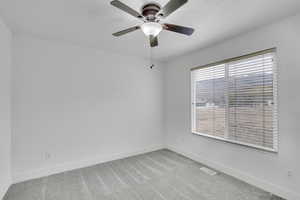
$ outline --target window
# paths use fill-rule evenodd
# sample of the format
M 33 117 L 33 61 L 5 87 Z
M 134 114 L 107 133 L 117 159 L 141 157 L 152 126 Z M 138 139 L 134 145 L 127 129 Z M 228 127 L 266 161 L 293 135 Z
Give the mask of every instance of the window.
M 192 131 L 193 133 L 218 139 L 271 151 L 278 151 L 277 112 L 277 85 L 275 55 L 275 49 L 270 49 L 244 56 L 192 69 L 191 74 L 192 88 Z

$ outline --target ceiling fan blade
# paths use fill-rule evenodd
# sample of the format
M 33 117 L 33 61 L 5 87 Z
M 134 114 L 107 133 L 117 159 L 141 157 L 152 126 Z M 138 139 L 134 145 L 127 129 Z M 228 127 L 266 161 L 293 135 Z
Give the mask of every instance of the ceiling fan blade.
M 157 37 L 150 35 L 149 39 L 150 37 L 150 45 L 151 47 L 155 47 L 158 46 L 158 37 L 156 36 Z
M 140 26 L 134 26 L 136 27 L 132 27 L 118 32 L 111 34 L 114 36 L 119 37 L 117 36 L 122 36 L 123 35 L 134 31 L 140 29 Z
M 131 8 L 125 4 L 121 2 L 118 0 L 113 0 L 112 2 L 111 0 L 111 5 L 112 5 L 131 15 L 137 18 L 142 19 L 143 17 L 140 13 Z
M 187 3 L 188 0 L 170 0 L 162 9 L 162 13 L 164 18 L 168 16 L 176 10 L 186 3 Z
M 195 29 L 187 27 L 171 24 L 164 24 L 163 27 L 166 30 L 171 31 L 182 34 L 187 35 L 189 36 L 193 34 L 194 30 Z

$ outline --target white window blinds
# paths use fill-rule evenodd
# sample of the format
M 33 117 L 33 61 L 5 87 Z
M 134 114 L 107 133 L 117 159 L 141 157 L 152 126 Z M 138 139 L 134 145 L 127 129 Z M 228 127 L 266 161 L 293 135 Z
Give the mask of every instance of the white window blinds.
M 194 86 L 195 95 L 195 99 L 193 103 L 194 111 L 194 119 L 195 121 L 194 126 L 196 132 L 203 133 L 213 136 L 224 137 L 225 131 L 225 111 L 226 101 L 225 94 L 226 90 L 225 71 L 225 64 L 220 64 L 222 65 L 218 65 L 197 70 L 192 73 L 192 77 Z
M 272 49 L 245 56 L 228 60 L 192 70 L 191 74 L 192 84 L 192 130 L 194 133 L 232 142 L 246 145 L 273 151 L 277 151 L 278 136 L 277 125 L 277 104 L 276 100 L 277 92 L 275 57 L 274 53 L 275 49 Z

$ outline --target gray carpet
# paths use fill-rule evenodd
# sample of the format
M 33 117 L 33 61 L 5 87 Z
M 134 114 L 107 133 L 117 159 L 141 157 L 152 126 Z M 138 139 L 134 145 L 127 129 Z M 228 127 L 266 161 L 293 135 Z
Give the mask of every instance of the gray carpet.
M 101 164 L 77 170 L 62 173 L 13 185 L 5 196 L 4 200 L 263 200 L 280 199 L 272 196 L 268 193 L 222 173 L 212 176 L 199 170 L 203 165 L 168 150 L 161 150 L 154 152 Z

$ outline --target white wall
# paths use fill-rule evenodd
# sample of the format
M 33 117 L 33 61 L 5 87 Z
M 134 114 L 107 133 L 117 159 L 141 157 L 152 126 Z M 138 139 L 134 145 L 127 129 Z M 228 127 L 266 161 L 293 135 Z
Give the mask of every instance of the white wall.
M 300 128 L 300 94 L 299 90 L 300 82 L 300 15 L 298 15 L 246 34 L 240 36 L 209 48 L 204 49 L 189 55 L 182 56 L 168 63 L 166 70 L 166 83 L 165 87 L 166 95 L 166 119 L 167 143 L 169 147 L 179 152 L 183 153 L 224 171 L 264 188 L 270 191 L 293 199 L 300 199 L 300 156 L 300 136 L 299 132 Z M 269 48 L 276 46 L 278 50 L 279 92 L 279 154 L 266 152 L 210 139 L 201 136 L 193 135 L 190 130 L 190 68 L 241 55 Z M 292 176 L 288 178 L 288 171 L 292 171 Z
M 2 199 L 11 182 L 11 175 L 10 171 L 11 163 L 11 139 L 10 118 L 10 85 L 11 77 L 10 73 L 11 67 L 11 35 L 10 31 L 2 21 L 0 18 L 0 199 Z
M 45 40 L 23 35 L 15 35 L 13 39 L 13 75 L 12 106 L 13 129 L 12 138 L 13 176 L 15 182 L 75 168 L 81 167 L 116 158 L 163 147 L 163 118 L 162 100 L 163 84 L 161 68 L 158 66 L 152 70 L 149 69 L 149 61 L 136 58 L 107 53 L 58 41 Z

